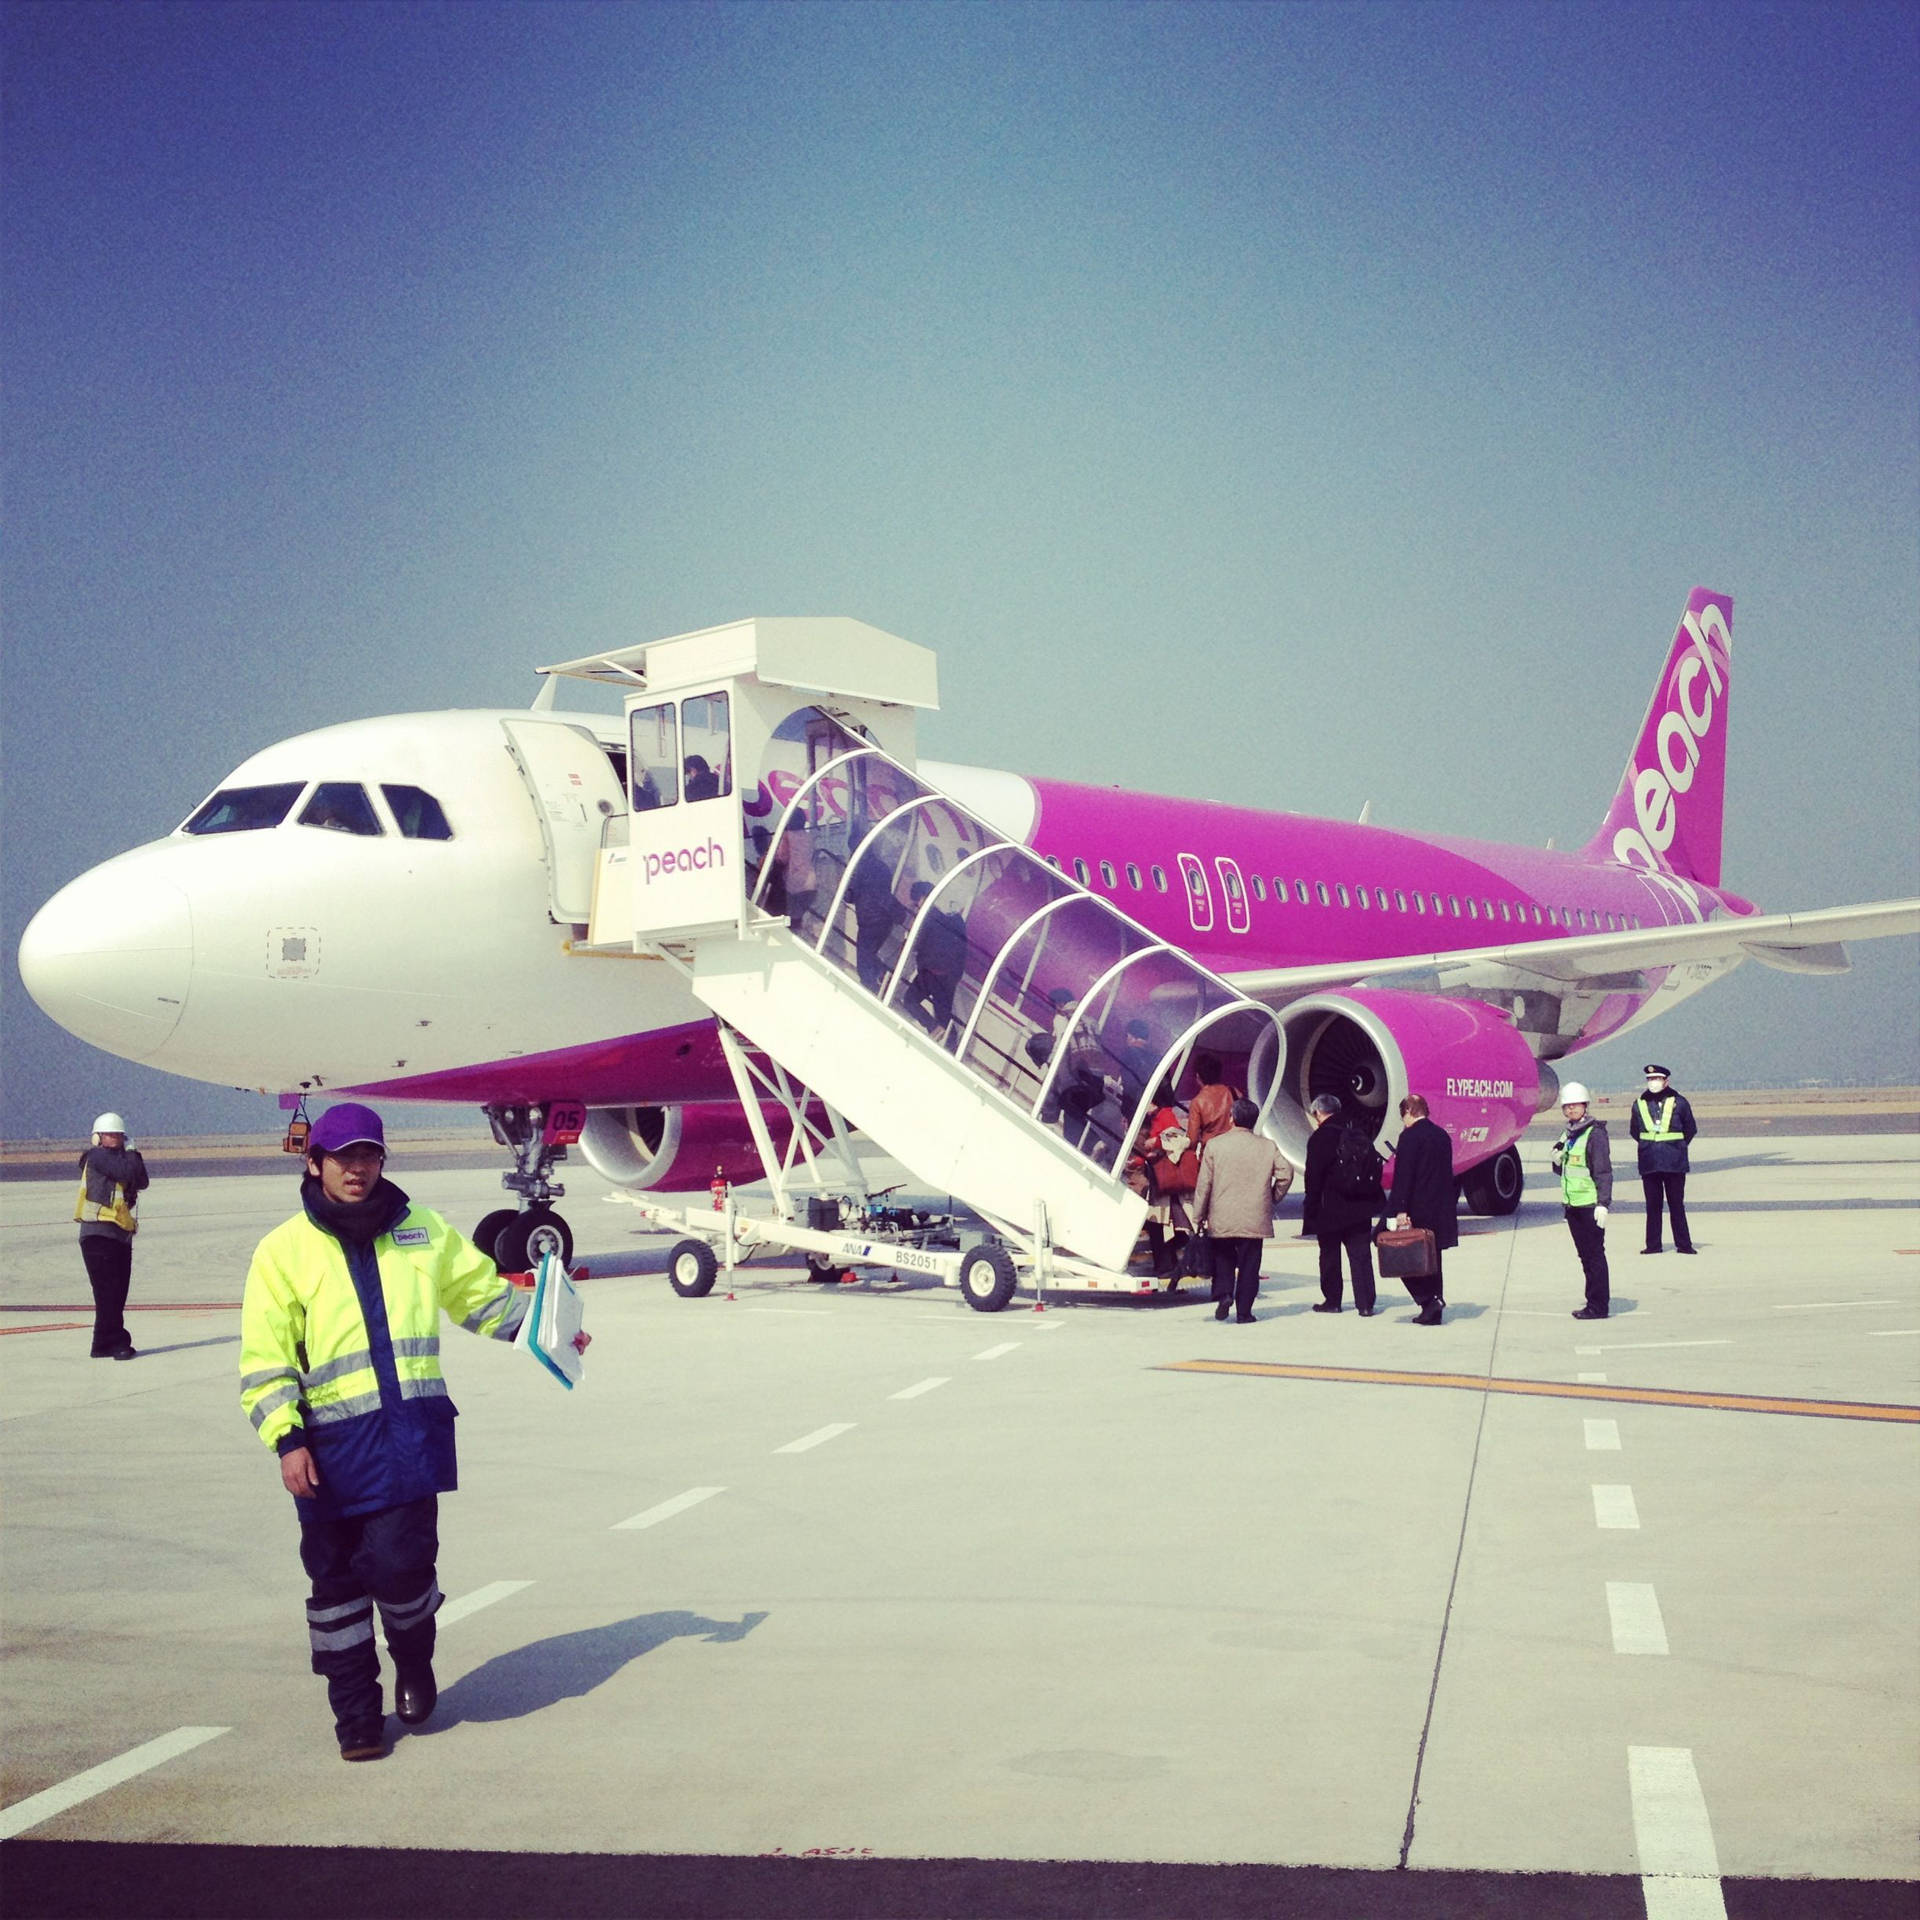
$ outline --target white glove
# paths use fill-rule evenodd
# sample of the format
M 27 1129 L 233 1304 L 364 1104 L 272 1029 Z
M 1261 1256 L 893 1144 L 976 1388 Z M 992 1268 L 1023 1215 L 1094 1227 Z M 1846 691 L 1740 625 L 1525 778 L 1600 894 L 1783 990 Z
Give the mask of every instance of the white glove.
M 1608 1208 L 1603 1205 L 1596 1205 L 1594 1209 L 1594 1217 L 1596 1224 L 1604 1226 L 1608 1216 Z

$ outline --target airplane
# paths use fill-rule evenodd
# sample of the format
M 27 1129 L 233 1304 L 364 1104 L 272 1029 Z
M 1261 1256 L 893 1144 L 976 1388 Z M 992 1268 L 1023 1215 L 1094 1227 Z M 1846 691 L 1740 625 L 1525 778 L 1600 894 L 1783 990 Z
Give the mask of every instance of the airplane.
M 58 1024 L 104 1051 L 191 1078 L 279 1095 L 285 1108 L 312 1095 L 478 1104 L 516 1165 L 502 1180 L 518 1201 L 481 1221 L 475 1235 L 508 1266 L 573 1246 L 552 1172 L 571 1144 L 616 1185 L 671 1194 L 759 1177 L 762 1161 L 714 1020 L 662 954 L 588 939 L 601 844 L 643 806 L 640 744 L 624 718 L 555 709 L 559 679 L 620 656 L 550 666 L 532 709 L 393 714 L 331 726 L 268 746 L 245 760 L 169 834 L 87 871 L 49 899 L 24 930 L 17 959 L 30 995 Z M 1401 1094 L 1419 1090 L 1452 1137 L 1463 1198 L 1474 1212 L 1511 1214 L 1522 1196 L 1518 1135 L 1559 1097 L 1554 1062 L 1639 1026 L 1747 960 L 1797 973 L 1845 971 L 1844 941 L 1920 931 L 1920 900 L 1769 915 L 1721 885 L 1722 820 L 1732 668 L 1732 599 L 1695 588 L 1677 627 L 1621 781 L 1594 837 L 1576 852 L 1502 845 L 920 761 L 919 778 L 1277 1015 L 1285 1049 L 1228 1063 L 1234 1078 L 1268 1097 L 1265 1124 L 1297 1166 L 1303 1159 L 1311 1099 L 1333 1091 L 1379 1135 Z M 773 761 L 738 779 L 746 832 L 775 838 L 807 768 Z M 903 646 L 854 620 L 794 624 Z

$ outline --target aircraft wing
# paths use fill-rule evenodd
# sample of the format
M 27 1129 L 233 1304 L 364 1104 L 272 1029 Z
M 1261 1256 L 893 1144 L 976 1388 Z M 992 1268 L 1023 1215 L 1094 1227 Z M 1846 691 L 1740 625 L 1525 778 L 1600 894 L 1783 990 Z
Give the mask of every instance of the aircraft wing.
M 1846 972 L 1850 965 L 1842 941 L 1920 933 L 1920 898 L 1785 914 L 1720 917 L 1703 922 L 1467 948 L 1427 954 L 1228 973 L 1222 976 L 1248 997 L 1279 1005 L 1307 992 L 1364 982 L 1371 986 L 1446 990 L 1492 970 L 1604 992 L 1644 990 L 1646 971 L 1691 962 L 1748 958 L 1781 971 L 1821 974 Z

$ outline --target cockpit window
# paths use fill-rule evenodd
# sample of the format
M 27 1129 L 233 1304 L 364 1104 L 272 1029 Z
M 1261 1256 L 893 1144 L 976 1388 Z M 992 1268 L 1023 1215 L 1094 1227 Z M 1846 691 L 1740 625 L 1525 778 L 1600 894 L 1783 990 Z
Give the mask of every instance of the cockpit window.
M 353 782 L 322 782 L 300 815 L 300 824 L 331 829 L 363 836 L 379 836 L 382 829 L 363 786 Z
M 452 830 L 438 801 L 430 794 L 416 786 L 383 784 L 381 789 L 405 838 L 448 841 L 453 837 Z
M 183 824 L 183 833 L 202 835 L 268 829 L 279 825 L 305 785 L 303 781 L 218 790 Z

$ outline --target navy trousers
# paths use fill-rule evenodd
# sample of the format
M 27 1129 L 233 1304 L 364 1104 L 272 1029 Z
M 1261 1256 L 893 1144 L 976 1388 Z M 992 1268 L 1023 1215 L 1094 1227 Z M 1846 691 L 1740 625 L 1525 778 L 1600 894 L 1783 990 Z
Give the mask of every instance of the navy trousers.
M 96 1234 L 82 1237 L 79 1243 L 96 1309 L 90 1354 L 96 1358 L 110 1355 L 132 1345 L 123 1317 L 129 1291 L 133 1248 L 131 1242 Z
M 442 1600 L 434 1568 L 437 1557 L 437 1496 L 429 1497 L 354 1518 L 305 1521 L 301 1528 L 301 1558 L 312 1584 L 307 1610 L 313 1672 L 325 1678 L 339 1740 L 377 1733 L 385 1717 L 380 1666 L 374 1640 L 373 1616 L 377 1608 L 397 1673 L 430 1666 L 435 1644 L 435 1614 Z
M 1646 1210 L 1646 1248 L 1650 1251 L 1662 1250 L 1663 1206 L 1671 1214 L 1674 1244 L 1680 1250 L 1691 1251 L 1692 1244 L 1684 1203 L 1684 1193 L 1687 1175 L 1683 1172 L 1641 1174 Z
M 1605 1228 L 1594 1219 L 1595 1209 L 1591 1206 L 1576 1207 L 1566 1206 L 1563 1211 L 1582 1266 L 1585 1285 L 1585 1302 L 1588 1308 L 1603 1315 L 1608 1311 L 1610 1299 L 1610 1279 L 1605 1247 Z

